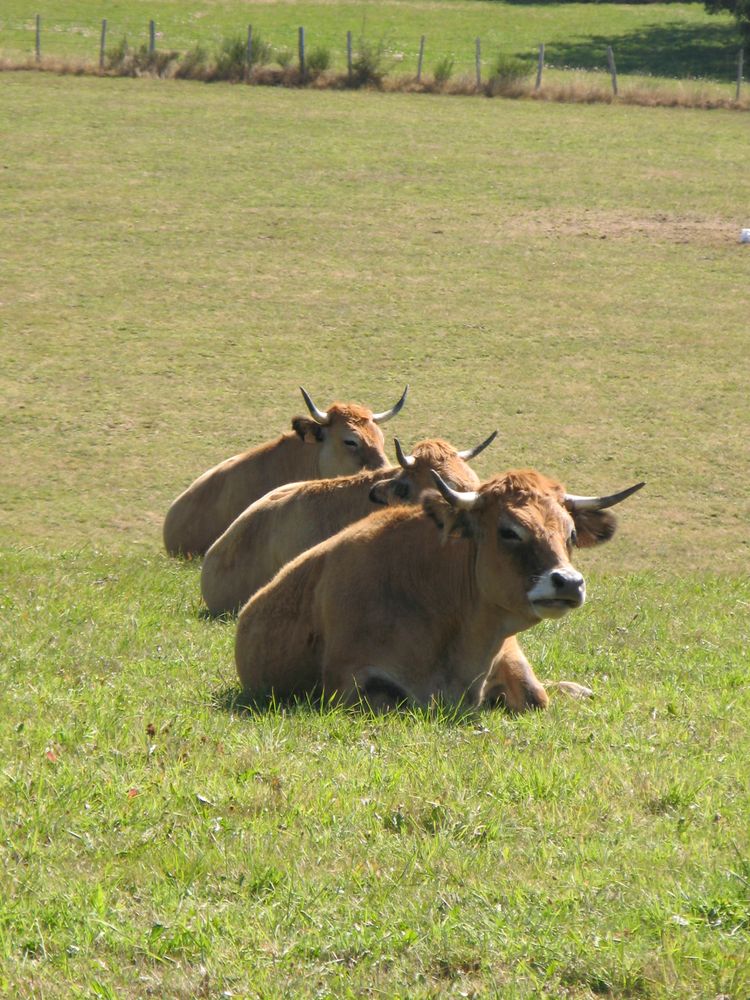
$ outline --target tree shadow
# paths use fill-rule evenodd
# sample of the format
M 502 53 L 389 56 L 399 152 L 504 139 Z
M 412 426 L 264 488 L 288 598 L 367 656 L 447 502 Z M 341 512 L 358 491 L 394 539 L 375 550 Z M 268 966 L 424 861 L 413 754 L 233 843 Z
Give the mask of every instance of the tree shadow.
M 574 68 L 590 70 L 607 68 L 607 45 L 612 45 L 618 73 L 680 78 L 710 78 L 723 81 L 735 80 L 737 71 L 737 59 L 740 41 L 733 23 L 721 22 L 700 26 L 671 22 L 666 24 L 649 26 L 618 36 L 593 35 L 560 42 L 551 42 L 545 49 L 546 62 L 558 68 Z

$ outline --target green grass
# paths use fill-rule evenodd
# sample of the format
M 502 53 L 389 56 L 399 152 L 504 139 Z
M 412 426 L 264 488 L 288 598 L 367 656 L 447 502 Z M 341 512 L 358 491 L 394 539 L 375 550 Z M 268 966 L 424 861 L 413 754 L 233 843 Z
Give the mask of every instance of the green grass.
M 454 99 L 2 74 L 0 101 L 10 110 L 0 140 L 0 378 L 4 454 L 0 479 L 0 995 L 36 997 L 360 996 L 745 998 L 750 990 L 750 818 L 747 795 L 749 622 L 746 296 L 750 258 L 737 241 L 750 195 L 742 117 L 732 113 Z M 389 406 L 408 379 L 411 400 L 392 428 L 405 444 L 438 433 L 467 448 L 498 426 L 501 439 L 475 463 L 482 475 L 519 463 L 559 475 L 575 493 L 609 489 L 646 477 L 649 487 L 622 507 L 620 535 L 578 562 L 589 578 L 590 603 L 563 623 L 540 626 L 522 639 L 540 677 L 588 683 L 597 698 L 580 704 L 555 695 L 545 716 L 414 714 L 383 718 L 306 707 L 243 710 L 232 666 L 233 623 L 201 617 L 197 564 L 169 561 L 160 551 L 160 522 L 172 497 L 209 464 L 287 427 L 302 382 L 324 406 L 337 395 Z
M 5 558 L 1 653 L 3 659 L 0 918 L 0 985 L 16 996 L 168 995 L 309 996 L 536 996 L 745 996 L 750 985 L 747 763 L 750 705 L 745 664 L 750 588 L 746 580 L 671 581 L 666 616 L 664 587 L 649 574 L 593 581 L 593 600 L 573 621 L 529 633 L 524 644 L 542 676 L 590 681 L 598 698 L 582 705 L 554 698 L 549 714 L 512 720 L 498 713 L 380 718 L 302 707 L 248 713 L 239 706 L 231 664 L 232 623 L 201 619 L 197 597 L 198 567 L 168 561 L 157 554 L 114 557 L 86 550 L 52 557 L 23 552 Z
M 132 46 L 147 42 L 149 19 L 156 20 L 159 47 L 185 51 L 198 43 L 215 50 L 226 36 L 246 33 L 249 22 L 275 45 L 296 51 L 297 27 L 305 26 L 309 45 L 329 48 L 338 69 L 346 65 L 346 31 L 387 45 L 393 71 L 415 75 L 420 35 L 427 34 L 426 67 L 447 56 L 455 59 L 455 73 L 474 73 L 474 38 L 481 37 L 488 67 L 498 52 L 527 56 L 545 42 L 548 61 L 559 67 L 606 68 L 606 46 L 613 44 L 620 73 L 664 77 L 707 77 L 728 81 L 735 79 L 738 42 L 732 18 L 707 16 L 702 4 L 525 4 L 489 2 L 482 0 L 437 0 L 417 4 L 402 0 L 388 3 L 342 2 L 245 4 L 238 1 L 186 3 L 181 0 L 128 0 L 104 5 L 87 0 L 48 0 L 39 10 L 43 20 L 43 52 L 54 56 L 98 59 L 101 18 L 106 16 L 111 41 L 127 36 Z M 35 9 L 17 0 L 6 0 L 0 20 L 0 52 L 33 54 Z
M 162 516 L 171 499 L 206 467 L 285 428 L 300 407 L 299 382 L 325 403 L 340 395 L 387 407 L 410 381 L 413 398 L 393 429 L 406 443 L 438 433 L 466 448 L 498 427 L 500 439 L 476 464 L 483 475 L 508 464 L 540 466 L 580 494 L 648 479 L 648 490 L 623 508 L 623 539 L 584 560 L 592 565 L 745 570 L 747 561 L 746 429 L 749 417 L 746 297 L 750 255 L 737 241 L 750 195 L 743 122 L 733 114 L 352 94 L 300 94 L 172 82 L 77 80 L 5 75 L 0 83 L 15 120 L 12 141 L 3 143 L 2 393 L 6 408 L 4 443 L 15 462 L 0 465 L 3 506 L 0 540 L 71 546 L 90 541 L 117 551 L 136 543 L 158 548 Z

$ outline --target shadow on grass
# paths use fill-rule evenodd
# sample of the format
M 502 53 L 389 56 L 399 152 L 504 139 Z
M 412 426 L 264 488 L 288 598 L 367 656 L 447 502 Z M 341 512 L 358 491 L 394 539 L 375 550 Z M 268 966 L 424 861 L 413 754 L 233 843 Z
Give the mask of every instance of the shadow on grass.
M 292 697 L 283 699 L 273 695 L 253 696 L 245 692 L 238 685 L 224 685 L 213 692 L 211 698 L 212 707 L 218 711 L 248 715 L 267 714 L 319 714 L 323 711 L 335 709 L 323 704 L 320 699 Z
M 372 718 L 386 714 L 423 721 L 429 721 L 451 726 L 477 725 L 481 717 L 481 709 L 440 703 L 425 707 L 401 703 L 384 711 L 373 707 L 365 699 L 355 705 L 344 705 L 331 698 L 313 695 L 302 697 L 280 698 L 274 695 L 258 696 L 249 695 L 236 685 L 224 685 L 212 692 L 211 705 L 217 711 L 239 714 L 250 717 L 260 715 L 314 715 L 323 716 L 345 713 L 355 717 L 366 716 Z
M 721 22 L 700 26 L 671 22 L 666 24 L 649 26 L 623 35 L 612 37 L 594 35 L 567 42 L 551 42 L 546 51 L 547 62 L 556 67 L 607 70 L 607 46 L 612 44 L 618 73 L 680 78 L 708 78 L 727 81 L 736 79 L 738 54 L 740 42 L 733 23 Z
M 210 611 L 205 605 L 201 604 L 196 613 L 196 619 L 203 621 L 222 623 L 236 623 L 237 615 L 235 612 L 224 612 L 216 614 Z

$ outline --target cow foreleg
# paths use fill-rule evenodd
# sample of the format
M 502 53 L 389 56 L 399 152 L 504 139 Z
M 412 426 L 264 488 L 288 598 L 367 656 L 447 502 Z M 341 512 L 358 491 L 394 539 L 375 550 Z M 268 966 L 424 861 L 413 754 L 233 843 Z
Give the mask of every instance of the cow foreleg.
M 519 713 L 534 709 L 545 709 L 548 704 L 548 697 L 544 687 L 534 674 L 533 670 L 522 651 L 514 635 L 505 640 L 494 660 L 483 686 L 480 698 L 482 704 L 488 707 L 502 706 L 515 713 Z

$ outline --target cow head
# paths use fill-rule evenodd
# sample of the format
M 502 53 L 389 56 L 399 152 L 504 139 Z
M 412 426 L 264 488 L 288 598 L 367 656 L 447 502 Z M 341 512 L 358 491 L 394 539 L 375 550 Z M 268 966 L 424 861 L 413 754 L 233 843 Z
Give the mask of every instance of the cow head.
M 487 447 L 497 435 L 496 430 L 485 441 L 471 449 L 459 452 L 442 439 L 430 439 L 417 443 L 410 455 L 404 454 L 398 439 L 394 439 L 400 470 L 395 470 L 392 476 L 375 484 L 370 491 L 369 498 L 375 503 L 386 505 L 417 503 L 425 490 L 435 488 L 431 470 L 437 471 L 445 482 L 456 490 L 473 490 L 479 485 L 480 480 L 467 463 Z
M 561 484 L 533 470 L 516 470 L 495 477 L 472 492 L 453 491 L 437 474 L 434 479 L 442 497 L 430 492 L 423 500 L 424 509 L 437 523 L 445 538 L 458 535 L 473 539 L 477 548 L 475 564 L 476 584 L 483 598 L 520 618 L 529 625 L 543 618 L 558 618 L 584 603 L 585 597 L 585 578 L 570 564 L 574 547 L 588 547 L 608 540 L 615 533 L 615 517 L 607 510 L 641 488 L 642 482 L 610 497 L 583 497 L 567 494 Z
M 363 469 L 379 469 L 387 464 L 384 448 L 384 437 L 379 425 L 396 415 L 403 407 L 408 390 L 407 386 L 398 402 L 390 409 L 381 413 L 374 413 L 361 405 L 333 403 L 326 412 L 317 408 L 304 388 L 300 387 L 304 399 L 310 413 L 310 418 L 295 417 L 292 422 L 293 429 L 305 443 L 319 448 L 318 459 L 319 478 L 329 478 L 356 473 Z

